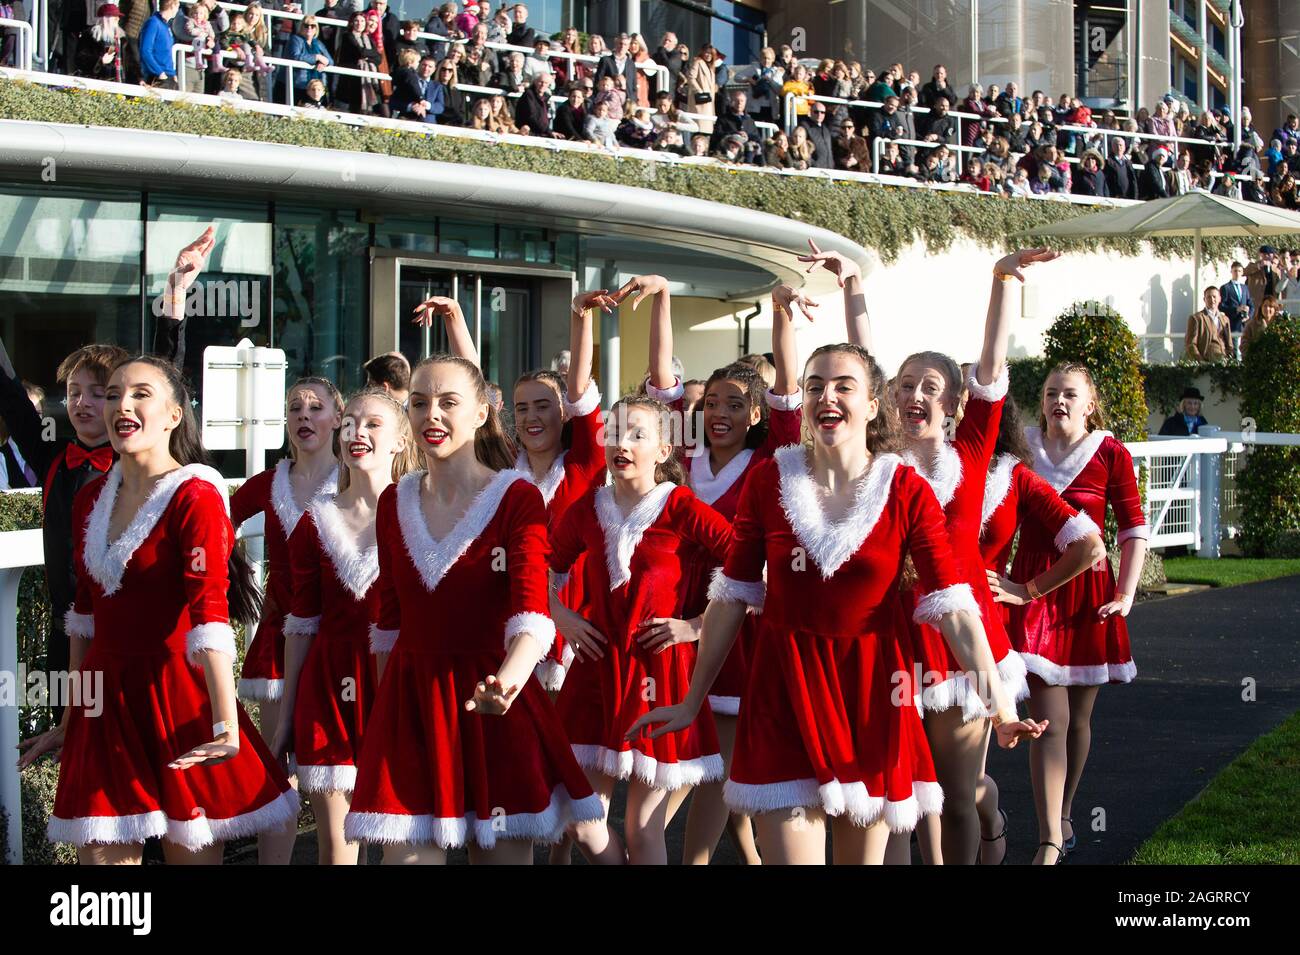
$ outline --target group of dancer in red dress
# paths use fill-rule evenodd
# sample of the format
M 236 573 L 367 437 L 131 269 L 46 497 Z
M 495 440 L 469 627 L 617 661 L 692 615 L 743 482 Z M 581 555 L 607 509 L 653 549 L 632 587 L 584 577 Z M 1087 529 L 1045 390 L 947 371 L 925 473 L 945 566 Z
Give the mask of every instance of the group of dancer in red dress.
M 257 834 L 263 863 L 288 862 L 304 794 L 314 810 L 321 863 L 356 864 L 361 845 L 381 844 L 385 863 L 440 863 L 462 846 L 473 863 L 531 863 L 536 843 L 550 843 L 552 861 L 667 863 L 666 826 L 691 793 L 683 862 L 707 863 L 728 828 L 747 863 L 825 863 L 828 827 L 835 863 L 910 862 L 913 829 L 926 863 L 995 864 L 1006 858 L 1005 819 L 984 763 L 991 736 L 1006 748 L 1028 740 L 1043 865 L 1065 859 L 1098 686 L 1135 677 L 1126 626 L 1147 534 L 1129 454 L 1106 430 L 1088 368 L 1062 364 L 1046 378 L 1037 427 L 1023 428 L 1007 396 L 1006 346 L 1025 270 L 1056 253 L 1019 251 L 994 264 L 983 349 L 968 371 L 937 351 L 910 355 L 889 380 L 874 358 L 860 276 L 852 262 L 814 247 L 803 261 L 834 273 L 843 289 L 849 342 L 821 347 L 799 368 L 793 326 L 796 308 L 815 320 L 816 304 L 785 285 L 772 291 L 774 382 L 744 362 L 716 369 L 693 410 L 672 370 L 671 300 L 664 278 L 650 275 L 574 298 L 568 375 L 526 373 L 513 388 L 515 435 L 505 434 L 458 304 L 442 297 L 424 302 L 415 320 L 444 323 L 452 351 L 416 365 L 405 405 L 381 389 L 344 398 L 327 379 L 300 378 L 285 396 L 290 455 L 227 497 L 225 480 L 205 462 L 183 376 L 167 360 L 144 356 L 107 364 L 91 347 L 78 369 L 103 412 L 74 416 L 78 448 L 113 448 L 72 505 L 77 596 L 65 619 L 73 666 L 105 673 L 103 714 L 72 705 L 57 728 L 25 742 L 20 765 L 61 750 L 60 781 L 48 837 L 76 845 L 83 863 L 139 863 L 146 839 L 160 836 L 168 862 L 219 862 L 225 840 Z M 604 410 L 593 373 L 593 314 L 631 298 L 652 308 L 646 385 Z M 263 512 L 268 575 L 259 615 L 234 528 Z M 234 618 L 250 626 L 238 696 L 260 703 L 260 731 L 236 701 Z M 1118 587 L 1100 533 L 1109 504 L 1120 528 Z M 183 289 L 203 251 L 203 239 L 181 255 L 172 285 Z M 627 787 L 621 832 L 609 823 L 617 783 Z M 700 415 L 703 438 L 688 445 L 679 422 Z

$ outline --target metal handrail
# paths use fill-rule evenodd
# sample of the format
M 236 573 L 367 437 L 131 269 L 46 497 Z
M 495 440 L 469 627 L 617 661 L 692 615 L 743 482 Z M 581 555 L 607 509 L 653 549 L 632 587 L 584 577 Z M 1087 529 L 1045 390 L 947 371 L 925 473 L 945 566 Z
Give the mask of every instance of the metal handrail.
M 33 46 L 36 40 L 36 35 L 31 22 L 10 18 L 0 18 L 0 28 L 12 28 L 17 30 L 18 43 L 16 45 L 16 55 L 18 62 L 24 64 L 19 68 L 31 71 L 33 67 Z

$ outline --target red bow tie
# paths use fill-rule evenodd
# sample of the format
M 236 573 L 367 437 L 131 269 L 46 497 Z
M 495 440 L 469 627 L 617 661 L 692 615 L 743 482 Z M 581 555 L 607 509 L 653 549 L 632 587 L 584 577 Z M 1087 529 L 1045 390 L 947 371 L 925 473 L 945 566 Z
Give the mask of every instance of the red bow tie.
M 75 443 L 71 443 L 67 446 L 65 459 L 68 470 L 74 470 L 89 462 L 94 469 L 103 472 L 107 472 L 113 464 L 114 454 L 112 447 L 107 444 L 88 450 Z

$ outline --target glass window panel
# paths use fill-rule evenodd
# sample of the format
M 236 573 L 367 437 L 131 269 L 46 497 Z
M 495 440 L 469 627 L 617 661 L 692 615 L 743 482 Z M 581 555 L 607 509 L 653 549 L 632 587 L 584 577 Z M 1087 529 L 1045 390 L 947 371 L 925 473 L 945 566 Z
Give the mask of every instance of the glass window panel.
M 385 216 L 382 222 L 375 226 L 375 246 L 382 248 L 389 248 L 428 253 L 434 253 L 437 249 L 437 221 L 431 217 L 422 219 L 389 217 Z
M 536 263 L 551 263 L 554 258 L 553 245 L 546 229 L 540 228 L 518 228 L 502 226 L 500 230 L 500 259 L 517 260 Z
M 453 220 L 441 219 L 439 223 L 439 252 L 443 254 L 485 258 L 495 258 L 497 254 L 496 235 L 496 226 L 491 223 L 464 222 Z

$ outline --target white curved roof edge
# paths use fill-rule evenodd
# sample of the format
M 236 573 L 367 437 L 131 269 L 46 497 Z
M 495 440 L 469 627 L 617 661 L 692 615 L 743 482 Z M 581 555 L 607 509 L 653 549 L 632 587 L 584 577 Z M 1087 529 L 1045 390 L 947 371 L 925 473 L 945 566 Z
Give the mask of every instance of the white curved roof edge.
M 38 177 L 53 159 L 59 182 L 77 184 L 84 180 L 118 184 L 220 187 L 224 185 L 271 189 L 287 198 L 327 193 L 337 200 L 431 203 L 443 207 L 477 207 L 498 213 L 559 218 L 587 227 L 685 245 L 762 265 L 794 284 L 817 294 L 837 288 L 833 277 L 823 269 L 807 276 L 795 257 L 806 252 L 810 237 L 824 250 L 834 250 L 857 262 L 865 273 L 874 260 L 867 250 L 842 235 L 792 219 L 712 201 L 635 187 L 564 178 L 514 170 L 347 151 L 179 133 L 0 119 L 0 170 Z

